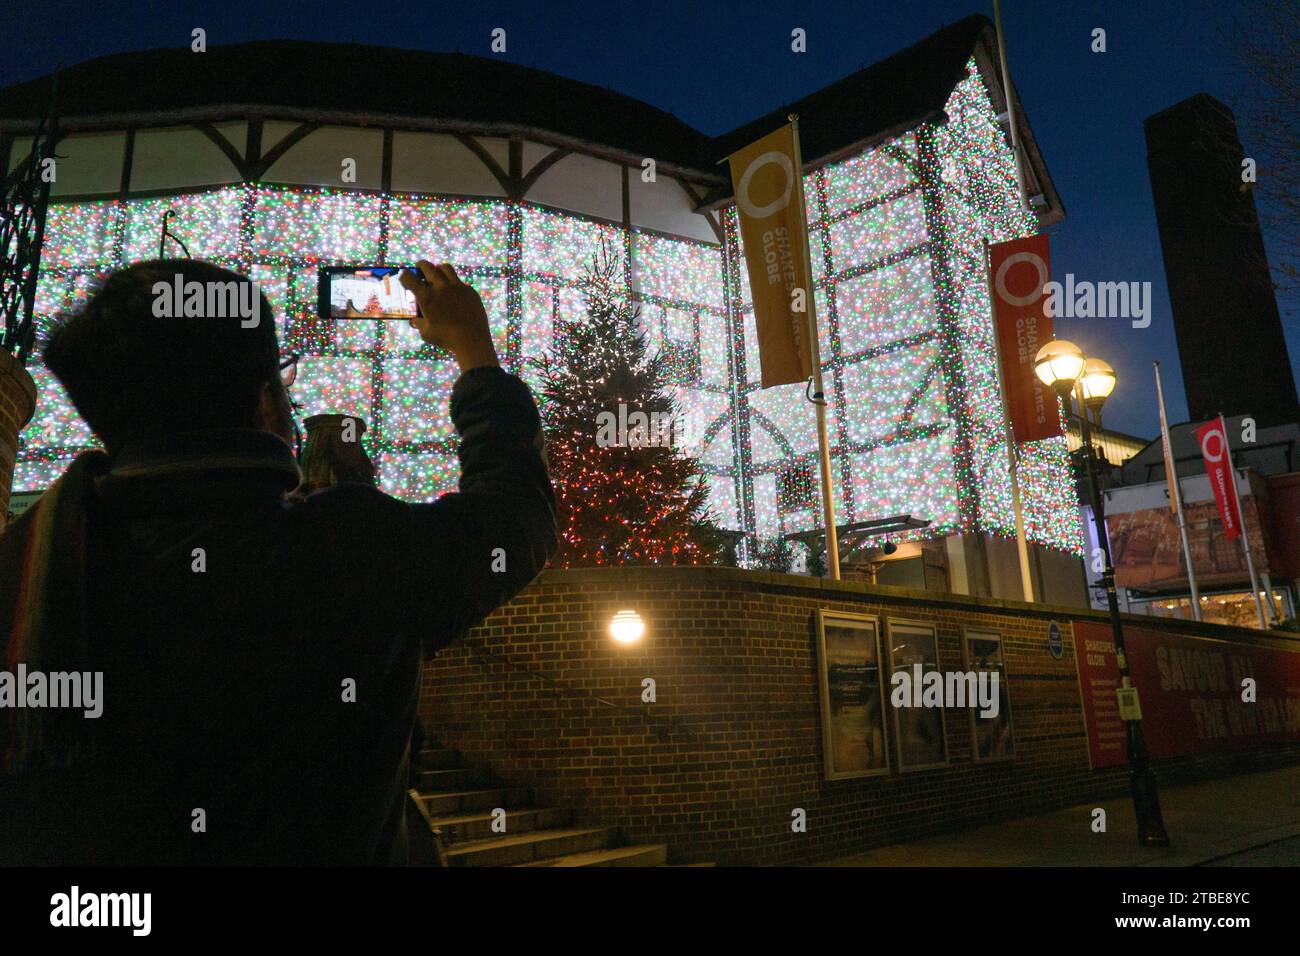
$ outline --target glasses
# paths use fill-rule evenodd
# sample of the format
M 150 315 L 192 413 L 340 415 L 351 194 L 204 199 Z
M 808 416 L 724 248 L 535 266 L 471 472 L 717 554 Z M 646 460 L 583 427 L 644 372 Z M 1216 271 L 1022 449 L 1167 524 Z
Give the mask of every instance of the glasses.
M 301 412 L 303 406 L 294 400 L 288 392 L 288 388 L 293 385 L 296 378 L 297 367 L 300 357 L 300 353 L 291 353 L 279 362 L 280 379 L 288 397 L 290 405 L 295 413 Z M 302 448 L 302 433 L 295 414 L 293 421 L 293 425 L 295 440 L 295 458 L 301 458 Z
M 279 365 L 280 377 L 283 385 L 287 387 L 293 385 L 296 378 L 297 367 L 300 356 L 298 353 L 291 353 L 288 357 L 282 360 Z

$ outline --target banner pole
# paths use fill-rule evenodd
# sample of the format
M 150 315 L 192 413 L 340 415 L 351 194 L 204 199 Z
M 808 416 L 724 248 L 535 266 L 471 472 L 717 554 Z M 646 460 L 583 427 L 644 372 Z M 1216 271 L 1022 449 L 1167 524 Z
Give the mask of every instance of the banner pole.
M 1251 589 L 1262 629 L 1267 630 L 1269 626 L 1266 620 L 1262 602 L 1260 596 L 1260 589 L 1250 549 L 1249 538 L 1244 518 L 1244 507 L 1241 496 L 1236 487 L 1236 473 L 1226 428 L 1226 421 L 1222 413 L 1219 417 L 1220 428 L 1224 437 L 1224 447 L 1228 466 L 1229 478 L 1233 485 L 1233 493 L 1237 503 L 1238 517 L 1246 563 L 1250 577 Z
M 1034 603 L 1035 595 L 1027 543 L 1024 528 L 1023 510 L 1018 478 L 1019 460 L 1008 408 L 1002 363 L 1001 344 L 994 311 L 994 297 L 990 272 L 989 242 L 986 236 L 983 240 L 984 270 L 990 308 L 990 315 L 993 319 L 993 340 L 999 392 L 1001 399 L 1003 431 L 1008 451 L 1009 474 L 1015 524 L 1017 545 L 1023 596 L 1026 603 Z
M 1187 531 L 1182 499 L 1180 480 L 1177 475 L 1176 462 L 1173 456 L 1172 442 L 1168 427 L 1159 366 L 1159 362 L 1155 360 L 1154 364 L 1162 439 L 1166 459 L 1167 479 L 1170 486 L 1170 495 L 1175 512 L 1187 569 L 1194 620 L 1200 622 L 1202 618 L 1199 595 Z
M 1019 189 L 1021 210 L 1030 209 L 1029 205 L 1024 172 L 1022 165 L 1019 144 L 1019 138 L 1007 57 L 1005 40 L 999 0 L 993 0 L 996 37 L 998 48 L 1002 81 L 1005 96 L 1010 138 Z
M 831 468 L 823 375 L 821 368 L 819 343 L 814 294 L 805 199 L 803 185 L 803 167 L 797 114 L 790 114 L 795 164 L 795 179 L 799 215 L 804 225 L 802 248 L 805 280 L 809 286 L 805 291 L 805 302 L 808 319 L 808 349 L 813 381 L 813 400 L 816 410 L 828 571 L 831 579 L 837 581 L 841 579 L 837 532 L 831 480 Z
M 1020 457 L 1006 402 L 1005 384 L 1003 380 L 1001 351 L 989 267 L 989 242 L 984 238 L 984 261 L 986 280 L 989 284 L 990 313 L 994 318 L 993 335 L 997 359 L 999 387 L 1003 400 L 1003 421 L 1008 449 L 1010 481 L 1023 595 L 1026 604 L 1035 601 L 1031 567 L 1024 527 L 1023 505 L 1020 493 L 1019 474 Z M 994 0 L 994 22 L 1002 85 L 1005 99 L 1008 128 L 1018 188 L 1017 197 L 1021 212 L 1030 209 L 1025 172 L 1022 162 L 1013 90 L 1011 84 L 1001 10 L 999 0 Z

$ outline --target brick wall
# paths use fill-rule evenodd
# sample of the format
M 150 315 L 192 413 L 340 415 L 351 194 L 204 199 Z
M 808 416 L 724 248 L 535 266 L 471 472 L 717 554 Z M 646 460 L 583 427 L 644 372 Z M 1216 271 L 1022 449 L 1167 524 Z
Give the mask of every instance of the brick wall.
M 470 635 L 477 646 L 457 643 L 425 666 L 420 713 L 432 735 L 511 782 L 532 786 L 543 804 L 572 807 L 579 823 L 618 824 L 634 842 L 669 842 L 674 862 L 713 861 L 724 864 L 789 863 L 905 840 L 966 822 L 1035 812 L 1127 792 L 1127 769 L 1090 771 L 1069 620 L 1106 618 L 1092 612 L 948 595 L 722 568 L 624 568 L 547 572 Z M 937 626 L 941 669 L 962 670 L 961 625 L 988 627 L 1002 633 L 1017 756 L 1009 762 L 975 764 L 967 711 L 947 711 L 948 767 L 899 773 L 892 743 L 890 776 L 830 781 L 824 779 L 814 612 L 818 607 L 875 614 L 887 618 L 919 619 Z M 1300 746 L 1283 746 L 1249 755 L 1184 758 L 1157 763 L 1160 782 L 1300 759 Z M 608 620 L 621 608 L 635 608 L 647 621 L 647 635 L 637 646 L 618 646 L 607 635 Z M 1062 623 L 1067 647 L 1059 662 L 1046 649 L 1046 627 L 1052 618 Z M 1252 632 L 1212 627 L 1218 638 L 1257 642 Z M 791 832 L 791 810 L 807 811 L 807 833 Z M 642 679 L 655 679 L 657 703 L 641 703 Z M 1179 622 L 1179 633 L 1195 633 L 1198 626 Z
M 19 434 L 34 413 L 36 397 L 35 385 L 30 375 L 9 352 L 0 348 L 0 531 L 5 527 L 9 500 L 12 489 Z

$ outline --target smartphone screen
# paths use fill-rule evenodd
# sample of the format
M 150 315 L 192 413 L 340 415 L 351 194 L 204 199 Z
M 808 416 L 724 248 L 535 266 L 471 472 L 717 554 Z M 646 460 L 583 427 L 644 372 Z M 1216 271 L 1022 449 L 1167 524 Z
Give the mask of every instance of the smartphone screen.
M 320 309 L 322 318 L 339 319 L 411 319 L 418 314 L 415 297 L 401 285 L 399 278 L 402 268 L 393 266 L 346 266 L 321 269 L 320 281 Z

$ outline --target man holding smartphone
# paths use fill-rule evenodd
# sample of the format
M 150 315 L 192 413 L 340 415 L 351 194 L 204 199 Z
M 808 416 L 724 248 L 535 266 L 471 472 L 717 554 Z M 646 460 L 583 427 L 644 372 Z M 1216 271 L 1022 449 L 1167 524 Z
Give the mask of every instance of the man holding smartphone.
M 482 302 L 449 265 L 422 261 L 400 278 L 420 306 L 413 324 L 425 341 L 449 352 L 462 370 L 449 399 L 460 441 L 460 490 L 425 505 L 402 502 L 363 484 L 335 486 L 291 505 L 284 498 L 300 477 L 292 452 L 293 424 L 273 321 L 249 325 L 236 316 L 161 317 L 151 305 L 155 285 L 250 281 L 207 262 L 170 260 L 138 263 L 111 275 L 81 311 L 55 328 L 44 359 L 106 449 L 80 455 L 34 506 L 0 535 L 0 641 L 27 672 L 102 674 L 101 714 L 90 720 L 80 711 L 0 708 L 0 864 L 391 864 L 405 860 L 404 801 L 422 663 L 534 579 L 556 547 L 555 506 L 535 403 L 524 383 L 501 369 Z

